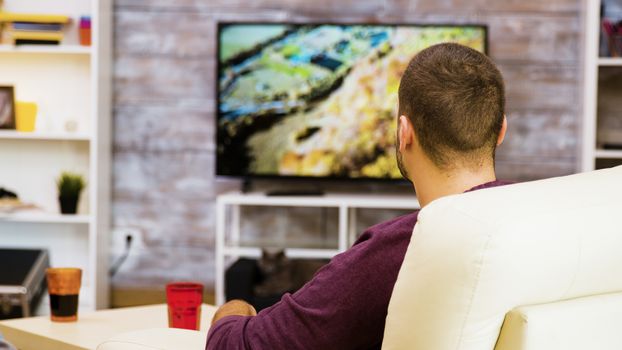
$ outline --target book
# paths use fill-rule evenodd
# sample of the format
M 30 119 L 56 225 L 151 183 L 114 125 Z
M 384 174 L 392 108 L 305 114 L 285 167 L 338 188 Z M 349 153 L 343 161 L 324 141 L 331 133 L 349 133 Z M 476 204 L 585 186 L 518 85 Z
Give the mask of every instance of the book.
M 5 35 L 7 35 L 7 38 L 14 40 L 42 40 L 61 41 L 63 38 L 63 34 L 60 32 L 48 32 L 26 31 L 22 31 L 10 30 L 5 32 Z
M 35 31 L 55 31 L 57 32 L 62 30 L 62 24 L 58 23 L 43 23 L 21 22 L 14 22 L 7 25 L 7 28 L 10 30 Z
M 60 44 L 63 38 L 63 33 L 59 32 L 30 31 L 25 31 L 7 30 L 2 33 L 2 42 L 10 44 L 20 45 L 31 44 Z
M 59 45 L 61 41 L 51 40 L 34 40 L 18 39 L 14 41 L 14 45 L 18 46 L 21 45 Z
M 42 23 L 50 23 L 65 24 L 70 22 L 70 17 L 65 15 L 43 14 L 17 13 L 6 12 L 0 11 L 0 22 L 19 22 Z

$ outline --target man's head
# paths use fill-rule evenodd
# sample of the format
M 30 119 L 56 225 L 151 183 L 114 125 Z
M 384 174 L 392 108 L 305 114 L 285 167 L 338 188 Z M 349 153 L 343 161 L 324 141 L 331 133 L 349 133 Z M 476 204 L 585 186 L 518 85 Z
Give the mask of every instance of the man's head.
M 494 158 L 496 146 L 502 142 L 505 131 L 505 119 L 504 115 L 505 99 L 503 78 L 493 62 L 485 55 L 473 49 L 461 45 L 448 43 L 433 46 L 421 51 L 411 61 L 402 78 L 399 89 L 398 148 L 398 164 L 403 175 L 412 181 L 409 173 L 417 156 L 414 152 L 420 152 L 438 170 L 444 173 L 449 173 L 459 170 L 466 170 L 474 172 L 483 167 L 494 167 Z

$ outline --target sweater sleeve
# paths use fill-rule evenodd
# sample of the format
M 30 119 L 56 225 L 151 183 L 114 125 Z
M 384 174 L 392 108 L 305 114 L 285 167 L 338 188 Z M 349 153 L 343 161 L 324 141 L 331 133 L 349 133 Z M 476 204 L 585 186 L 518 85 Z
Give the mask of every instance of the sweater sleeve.
M 389 299 L 412 232 L 412 225 L 401 234 L 374 234 L 374 228 L 367 231 L 355 245 L 346 252 L 335 256 L 331 262 L 318 271 L 312 280 L 294 294 L 285 294 L 279 302 L 271 307 L 261 311 L 256 317 L 229 316 L 221 319 L 210 330 L 206 346 L 207 350 L 228 349 L 346 349 L 380 347 Z

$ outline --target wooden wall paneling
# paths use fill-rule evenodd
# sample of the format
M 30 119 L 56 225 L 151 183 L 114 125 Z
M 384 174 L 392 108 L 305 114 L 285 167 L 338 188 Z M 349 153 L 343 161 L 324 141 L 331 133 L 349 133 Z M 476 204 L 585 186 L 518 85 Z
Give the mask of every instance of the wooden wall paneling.
M 181 246 L 145 246 L 137 249 L 134 253 L 129 256 L 126 262 L 112 280 L 113 288 L 124 289 L 132 288 L 139 289 L 153 289 L 163 291 L 165 284 L 174 281 L 198 281 L 204 284 L 207 290 L 213 290 L 214 270 L 214 255 L 212 250 L 203 247 Z
M 228 20 L 422 22 L 487 23 L 490 29 L 490 55 L 498 64 L 506 80 L 509 133 L 497 156 L 497 168 L 500 179 L 527 180 L 576 172 L 580 114 L 579 97 L 580 62 L 579 47 L 581 29 L 579 0 L 510 0 L 506 1 L 484 0 L 320 0 L 316 1 L 298 0 L 178 0 L 116 0 L 115 5 L 115 52 L 114 89 L 115 103 L 113 215 L 116 235 L 122 235 L 123 227 L 140 232 L 140 246 L 113 281 L 115 287 L 146 287 L 162 289 L 165 282 L 173 279 L 194 278 L 211 287 L 213 280 L 213 204 L 217 194 L 237 186 L 238 181 L 218 180 L 214 177 L 214 128 L 215 30 L 217 21 Z M 306 237 L 309 231 L 321 230 L 315 210 L 290 210 L 277 220 L 275 214 L 253 208 L 244 213 L 243 232 L 253 238 L 273 234 L 281 224 L 291 228 L 290 234 Z M 363 213 L 359 224 L 366 225 L 385 218 Z
M 576 118 L 576 111 L 571 109 L 547 109 L 543 110 L 535 109 L 527 110 L 511 110 L 507 111 L 508 125 L 508 133 L 505 141 L 498 149 L 497 154 L 507 159 L 523 157 L 534 157 L 566 159 L 570 158 L 574 159 L 577 145 L 577 138 L 578 126 Z
M 566 13 L 572 15 L 576 14 L 580 9 L 580 5 L 579 1 L 573 0 L 558 0 L 550 1 L 528 0 L 506 0 L 502 1 L 486 0 L 440 0 L 436 1 L 422 0 L 386 0 L 387 8 L 400 12 L 419 13 L 462 12 L 479 12 L 502 13 L 522 13 L 526 12 L 539 14 L 556 13 Z
M 135 195 L 147 198 L 165 199 L 169 196 L 175 196 L 183 198 L 211 198 L 215 195 L 213 170 L 214 156 L 211 152 L 182 152 L 115 152 L 114 167 L 114 182 L 113 193 L 116 197 L 120 196 Z
M 579 77 L 577 71 L 578 67 L 573 65 L 566 66 L 554 64 L 549 65 L 529 64 L 512 64 L 508 65 L 499 61 L 498 66 L 504 77 L 506 88 L 506 97 L 508 109 L 519 108 L 531 108 L 538 109 L 551 108 L 562 109 L 566 108 L 575 110 L 578 114 L 579 101 L 578 103 L 579 91 L 578 85 Z
M 215 142 L 214 113 L 208 110 L 214 106 L 211 102 L 205 102 L 204 107 L 198 106 L 194 107 L 162 105 L 148 105 L 142 104 L 138 105 L 118 106 L 115 111 L 114 124 L 115 122 L 114 148 L 115 152 L 132 152 L 136 153 L 155 152 L 198 152 L 210 154 L 215 150 Z
M 242 10 L 247 9 L 260 10 L 275 9 L 285 9 L 295 12 L 306 9 L 322 9 L 326 12 L 333 11 L 344 13 L 352 12 L 365 15 L 373 10 L 385 12 L 399 12 L 420 13 L 463 12 L 483 11 L 490 12 L 525 12 L 546 13 L 551 12 L 576 14 L 580 9 L 580 2 L 575 0 L 557 0 L 551 1 L 529 0 L 508 0 L 504 1 L 482 0 L 390 0 L 381 1 L 367 0 L 362 1 L 352 0 L 335 1 L 325 0 L 314 1 L 300 0 L 197 0 L 179 0 L 175 1 L 159 0 L 116 0 L 115 5 L 118 9 L 129 8 L 144 8 L 153 10 L 178 11 L 224 11 L 230 9 Z
M 508 179 L 514 181 L 526 181 L 550 177 L 568 175 L 576 172 L 577 168 L 577 160 L 574 158 L 568 160 L 564 159 L 550 159 L 539 157 L 522 157 L 518 159 L 515 158 L 508 160 L 498 156 L 496 164 L 496 172 L 499 179 Z
M 125 11 L 116 13 L 115 18 L 116 23 L 115 42 L 117 52 L 126 55 L 163 55 L 187 58 L 198 57 L 213 59 L 213 54 L 216 50 L 215 46 L 216 24 L 212 13 L 197 12 L 183 14 L 159 11 L 155 12 L 148 12 Z
M 215 73 L 214 60 L 202 58 L 182 59 L 175 57 L 134 56 L 130 55 L 120 56 L 115 60 L 115 91 L 114 95 L 117 105 L 132 104 L 170 104 L 171 102 L 176 104 L 193 103 L 200 106 L 209 107 L 209 100 L 213 91 L 213 84 Z

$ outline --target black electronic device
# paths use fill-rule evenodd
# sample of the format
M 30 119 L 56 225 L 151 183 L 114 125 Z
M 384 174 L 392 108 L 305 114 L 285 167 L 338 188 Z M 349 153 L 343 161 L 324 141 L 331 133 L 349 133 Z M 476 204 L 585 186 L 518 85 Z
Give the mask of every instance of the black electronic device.
M 0 319 L 6 319 L 33 316 L 34 311 L 46 290 L 46 270 L 49 266 L 49 258 L 46 250 L 38 249 L 0 249 Z

